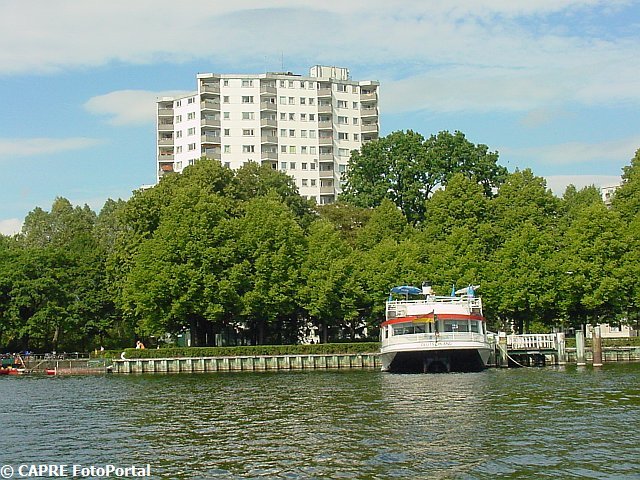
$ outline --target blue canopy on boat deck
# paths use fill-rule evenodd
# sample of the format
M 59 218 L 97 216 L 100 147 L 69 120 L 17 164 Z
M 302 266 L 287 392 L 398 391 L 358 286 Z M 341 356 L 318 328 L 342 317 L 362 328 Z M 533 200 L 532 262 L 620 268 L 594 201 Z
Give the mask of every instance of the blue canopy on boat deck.
M 391 289 L 391 293 L 394 293 L 408 295 L 415 295 L 422 294 L 422 290 L 419 288 L 412 286 L 408 286 L 404 285 L 406 286 L 398 286 Z

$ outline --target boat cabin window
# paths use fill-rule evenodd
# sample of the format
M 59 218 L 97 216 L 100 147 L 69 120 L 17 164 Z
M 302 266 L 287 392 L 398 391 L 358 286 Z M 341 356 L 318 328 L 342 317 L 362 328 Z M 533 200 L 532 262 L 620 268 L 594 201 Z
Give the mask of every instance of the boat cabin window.
M 445 333 L 446 332 L 454 332 L 452 333 L 461 332 L 469 332 L 469 322 L 465 320 L 445 320 L 443 323 Z
M 471 321 L 471 326 L 470 324 L 471 329 L 470 331 L 474 333 L 480 333 L 480 321 Z

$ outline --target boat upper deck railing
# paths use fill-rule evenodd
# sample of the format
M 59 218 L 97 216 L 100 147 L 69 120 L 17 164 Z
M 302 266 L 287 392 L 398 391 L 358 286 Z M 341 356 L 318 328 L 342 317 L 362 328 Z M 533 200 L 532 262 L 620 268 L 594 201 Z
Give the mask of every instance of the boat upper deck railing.
M 451 297 L 453 296 L 433 296 L 431 295 L 421 299 L 406 299 L 390 300 L 386 302 L 387 319 L 393 318 L 407 314 L 408 307 L 412 306 L 429 305 L 458 305 L 463 306 L 470 312 L 482 314 L 482 302 L 480 297 L 466 295 Z

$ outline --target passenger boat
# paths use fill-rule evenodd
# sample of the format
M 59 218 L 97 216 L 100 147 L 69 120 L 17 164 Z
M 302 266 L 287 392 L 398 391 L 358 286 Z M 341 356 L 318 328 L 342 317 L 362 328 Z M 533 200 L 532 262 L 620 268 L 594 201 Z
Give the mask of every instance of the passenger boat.
M 386 305 L 386 319 L 381 326 L 381 348 L 380 355 L 383 371 L 402 373 L 430 373 L 460 371 L 479 371 L 486 367 L 495 346 L 495 335 L 487 331 L 483 314 L 481 298 L 475 295 L 475 287 L 471 286 L 457 291 L 453 287 L 451 296 L 435 296 L 430 285 L 423 284 L 422 289 L 412 286 L 399 286 L 392 289 Z

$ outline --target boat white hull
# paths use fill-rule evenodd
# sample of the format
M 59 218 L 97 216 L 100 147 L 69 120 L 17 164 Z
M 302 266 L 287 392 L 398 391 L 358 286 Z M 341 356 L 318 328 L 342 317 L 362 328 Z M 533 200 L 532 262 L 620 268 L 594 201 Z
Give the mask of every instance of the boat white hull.
M 399 373 L 427 373 L 479 371 L 487 366 L 492 350 L 491 345 L 482 343 L 470 342 L 466 345 L 458 344 L 446 344 L 425 348 L 419 344 L 407 345 L 395 345 L 391 348 L 383 349 L 380 355 L 383 371 Z

